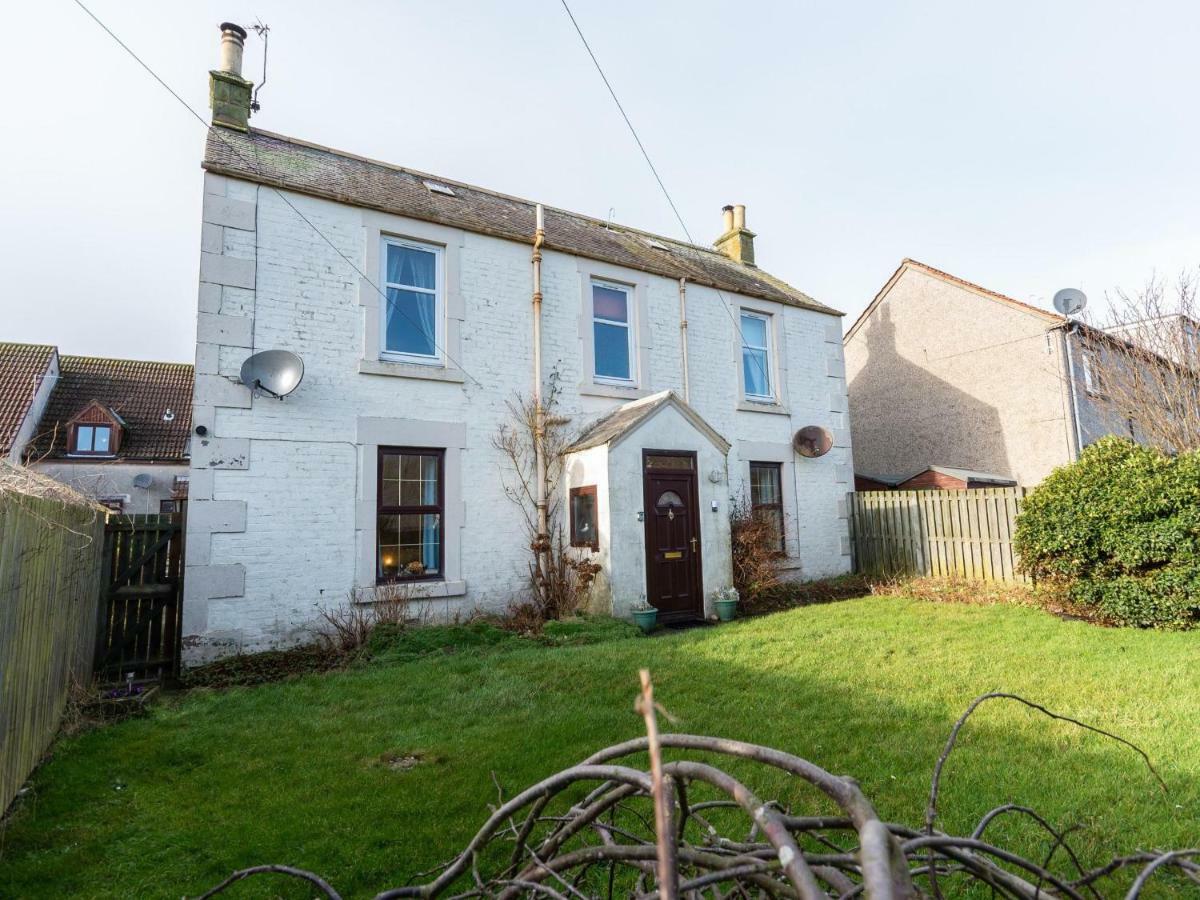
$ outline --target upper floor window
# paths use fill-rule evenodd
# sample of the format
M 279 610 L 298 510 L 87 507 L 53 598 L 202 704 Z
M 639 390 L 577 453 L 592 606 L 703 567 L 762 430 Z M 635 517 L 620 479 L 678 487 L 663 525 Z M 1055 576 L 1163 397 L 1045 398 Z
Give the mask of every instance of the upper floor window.
M 74 454 L 111 455 L 113 451 L 112 446 L 112 427 L 107 425 L 81 425 L 75 427 L 74 437 L 70 453 Z
M 631 312 L 633 291 L 631 287 L 611 282 L 595 280 L 591 283 L 592 305 L 594 376 L 598 380 L 629 384 L 635 381 L 634 358 L 634 335 Z
M 775 401 L 773 388 L 771 373 L 771 319 L 769 315 L 742 310 L 740 320 L 744 392 L 747 398 L 759 401 Z
M 386 236 L 383 240 L 383 260 L 386 301 L 382 309 L 382 325 L 381 356 L 406 362 L 441 363 L 444 343 L 444 292 L 442 284 L 441 247 Z
M 1102 373 L 1097 365 L 1095 355 L 1089 350 L 1084 350 L 1082 354 L 1082 365 L 1085 390 L 1090 396 L 1102 396 L 1104 392 Z

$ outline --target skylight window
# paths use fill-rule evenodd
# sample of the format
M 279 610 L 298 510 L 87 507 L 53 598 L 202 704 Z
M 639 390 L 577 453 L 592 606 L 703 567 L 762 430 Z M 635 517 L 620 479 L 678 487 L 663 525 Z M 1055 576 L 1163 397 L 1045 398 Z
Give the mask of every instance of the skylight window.
M 452 197 L 456 196 L 454 190 L 450 187 L 442 183 L 429 180 L 423 180 L 423 184 L 430 192 L 444 195 Z

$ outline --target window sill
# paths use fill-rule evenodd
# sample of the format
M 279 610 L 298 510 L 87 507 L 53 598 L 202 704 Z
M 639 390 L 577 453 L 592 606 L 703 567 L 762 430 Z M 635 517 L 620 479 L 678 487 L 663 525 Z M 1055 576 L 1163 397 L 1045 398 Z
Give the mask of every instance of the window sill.
M 649 396 L 650 391 L 636 386 L 625 386 L 594 382 L 584 382 L 579 385 L 579 394 L 586 396 L 592 396 L 632 400 Z
M 741 411 L 780 415 L 791 415 L 787 407 L 775 402 L 756 401 L 743 399 L 737 405 L 737 410 Z
M 359 365 L 359 373 L 364 374 L 456 383 L 465 383 L 465 377 L 462 371 L 441 366 L 394 362 L 382 360 L 360 360 Z
M 464 596 L 466 592 L 466 580 L 456 580 L 454 581 L 440 581 L 410 582 L 407 586 L 412 588 L 412 598 L 416 600 L 428 600 Z M 374 585 L 364 592 L 362 596 L 371 598 L 355 601 L 362 605 L 369 605 L 375 602 L 374 591 L 383 588 L 393 588 L 392 584 Z

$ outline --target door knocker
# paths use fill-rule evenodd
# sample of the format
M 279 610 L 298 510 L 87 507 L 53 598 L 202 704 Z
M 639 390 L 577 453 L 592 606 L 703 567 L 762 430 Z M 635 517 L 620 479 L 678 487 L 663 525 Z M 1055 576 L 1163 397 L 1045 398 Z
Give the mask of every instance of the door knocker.
M 671 521 L 675 518 L 673 510 L 669 508 L 668 511 L 668 520 Z

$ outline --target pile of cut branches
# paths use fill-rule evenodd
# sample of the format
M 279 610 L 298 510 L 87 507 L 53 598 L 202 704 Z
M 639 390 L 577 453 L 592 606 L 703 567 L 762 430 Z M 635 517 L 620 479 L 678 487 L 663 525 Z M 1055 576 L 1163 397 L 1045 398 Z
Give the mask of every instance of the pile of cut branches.
M 561 900 L 632 897 L 642 900 L 675 900 L 679 897 L 882 898 L 985 896 L 1031 900 L 1058 898 L 1099 900 L 1112 894 L 1120 878 L 1127 899 L 1137 898 L 1152 877 L 1169 879 L 1172 887 L 1200 888 L 1200 849 L 1131 853 L 1094 868 L 1084 867 L 1067 836 L 1030 808 L 1006 803 L 986 813 L 968 836 L 955 836 L 936 829 L 942 771 L 968 718 L 986 701 L 1007 700 L 1119 742 L 1140 755 L 1161 787 L 1166 788 L 1144 751 L 1124 739 L 1011 694 L 988 693 L 973 701 L 953 728 L 935 768 L 923 828 L 882 821 L 853 778 L 835 775 L 793 754 L 740 741 L 685 734 L 660 734 L 649 672 L 643 671 L 637 707 L 645 721 L 647 736 L 611 746 L 505 800 L 502 794 L 488 819 L 461 853 L 439 868 L 413 877 L 432 880 L 382 891 L 375 900 L 412 897 L 503 898 L 538 896 Z M 835 811 L 828 815 L 796 815 L 776 802 L 761 800 L 745 782 L 720 767 L 728 763 L 739 771 L 760 767 L 784 773 L 812 787 Z M 987 830 L 998 818 L 1011 815 L 1024 816 L 1047 833 L 1048 852 L 1039 860 L 1028 859 L 988 841 Z M 314 873 L 282 865 L 264 865 L 236 872 L 201 898 L 210 898 L 245 878 L 272 873 L 299 879 L 331 900 L 341 900 L 334 888 Z M 632 764 L 630 757 L 649 760 L 648 768 Z

